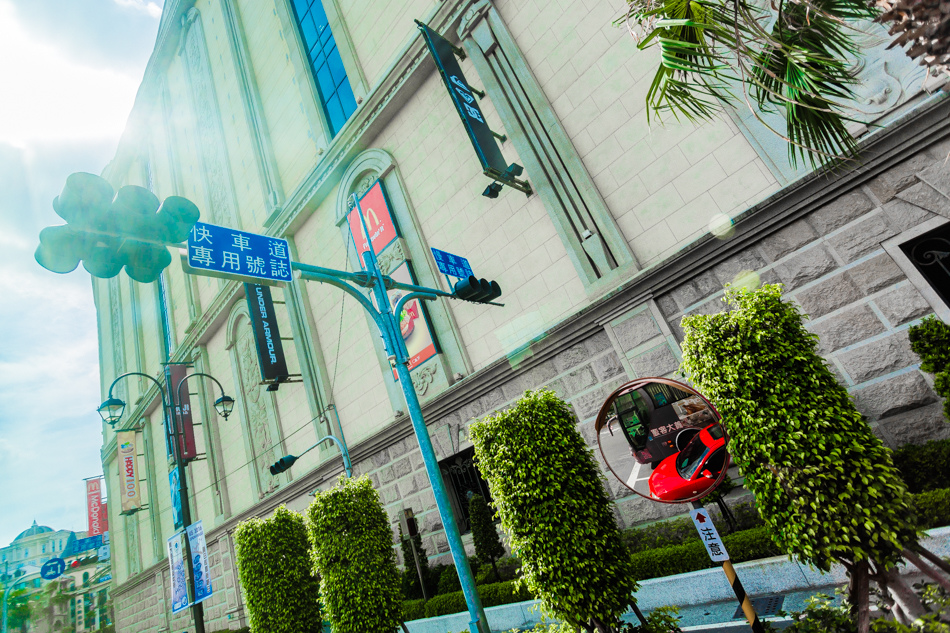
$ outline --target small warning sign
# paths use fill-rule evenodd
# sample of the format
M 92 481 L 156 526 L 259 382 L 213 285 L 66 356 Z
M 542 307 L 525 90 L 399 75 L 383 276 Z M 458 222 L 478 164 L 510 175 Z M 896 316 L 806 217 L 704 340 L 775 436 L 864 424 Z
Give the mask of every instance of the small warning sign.
M 697 530 L 711 560 L 715 562 L 723 562 L 729 560 L 729 556 L 715 527 L 708 513 L 705 509 L 694 509 L 690 513 Z

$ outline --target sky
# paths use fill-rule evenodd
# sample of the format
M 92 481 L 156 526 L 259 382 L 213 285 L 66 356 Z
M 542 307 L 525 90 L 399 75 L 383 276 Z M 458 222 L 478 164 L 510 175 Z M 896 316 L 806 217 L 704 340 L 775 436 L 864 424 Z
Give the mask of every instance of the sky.
M 35 521 L 56 529 L 86 530 L 83 478 L 100 475 L 101 421 L 96 411 L 100 403 L 96 319 L 90 277 L 82 268 L 65 276 L 41 269 L 32 256 L 42 227 L 63 223 L 50 206 L 70 173 L 81 171 L 99 174 L 114 155 L 156 37 L 163 0 L 0 0 L 0 298 L 0 324 L 6 340 L 0 346 L 0 547 L 5 546 Z

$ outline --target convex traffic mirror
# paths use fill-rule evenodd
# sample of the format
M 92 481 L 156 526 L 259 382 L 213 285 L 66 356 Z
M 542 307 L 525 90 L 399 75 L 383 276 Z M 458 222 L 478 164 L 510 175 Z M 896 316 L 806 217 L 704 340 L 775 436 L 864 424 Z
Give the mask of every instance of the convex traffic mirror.
M 645 498 L 666 503 L 680 503 L 698 500 L 709 494 L 724 480 L 730 461 L 727 446 L 728 439 L 717 410 L 705 397 L 688 385 L 666 378 L 643 378 L 626 383 L 611 394 L 602 407 L 595 423 L 600 451 L 610 471 L 628 488 Z

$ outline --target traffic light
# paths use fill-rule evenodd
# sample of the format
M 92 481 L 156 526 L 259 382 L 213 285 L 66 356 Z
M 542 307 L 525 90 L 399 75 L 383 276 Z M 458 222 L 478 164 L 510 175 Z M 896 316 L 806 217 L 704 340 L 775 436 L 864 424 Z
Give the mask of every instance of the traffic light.
M 72 174 L 67 179 L 62 194 L 52 201 L 54 209 L 68 224 L 44 228 L 40 234 L 40 244 L 35 253 L 36 262 L 50 271 L 63 274 L 74 271 L 81 261 L 85 269 L 94 277 L 109 278 L 116 276 L 124 267 L 130 278 L 143 283 L 155 281 L 172 260 L 166 245 L 184 242 L 200 215 L 196 206 L 186 198 L 170 196 L 160 205 L 158 198 L 147 189 L 135 186 L 121 187 L 117 194 L 106 180 L 96 175 L 81 172 Z
M 271 474 L 276 475 L 284 472 L 290 468 L 298 459 L 295 455 L 286 455 L 273 464 L 269 469 Z
M 489 303 L 501 296 L 502 290 L 497 282 L 484 279 L 479 279 L 473 276 L 470 276 L 459 281 L 454 285 L 454 293 L 457 298 L 468 301 L 478 303 Z

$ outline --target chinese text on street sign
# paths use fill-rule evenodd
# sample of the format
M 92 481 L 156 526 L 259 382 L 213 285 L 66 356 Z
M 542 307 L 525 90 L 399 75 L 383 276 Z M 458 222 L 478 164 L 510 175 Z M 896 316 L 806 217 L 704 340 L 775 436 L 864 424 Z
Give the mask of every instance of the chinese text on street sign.
M 450 253 L 433 248 L 431 250 L 438 268 L 443 274 L 459 278 L 466 278 L 475 275 L 467 259 Z
M 290 252 L 286 240 L 198 222 L 193 228 L 188 238 L 188 263 L 191 268 L 211 272 L 223 276 L 228 276 L 259 279 L 275 282 L 289 282 L 292 278 Z
M 690 513 L 697 530 L 711 560 L 715 562 L 723 562 L 729 560 L 729 556 L 715 527 L 708 513 L 705 509 L 693 509 Z

